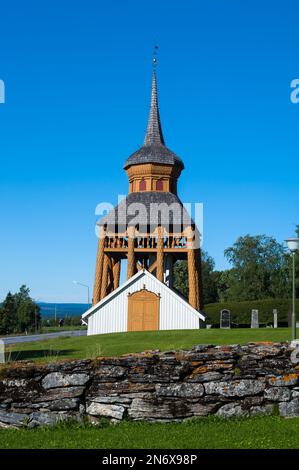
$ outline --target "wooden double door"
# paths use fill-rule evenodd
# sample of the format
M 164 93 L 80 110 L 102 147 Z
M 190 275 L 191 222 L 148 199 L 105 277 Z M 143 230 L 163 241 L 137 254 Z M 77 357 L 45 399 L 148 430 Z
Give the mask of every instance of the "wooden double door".
M 128 331 L 140 331 L 159 330 L 159 317 L 160 297 L 153 292 L 147 291 L 145 288 L 128 296 Z

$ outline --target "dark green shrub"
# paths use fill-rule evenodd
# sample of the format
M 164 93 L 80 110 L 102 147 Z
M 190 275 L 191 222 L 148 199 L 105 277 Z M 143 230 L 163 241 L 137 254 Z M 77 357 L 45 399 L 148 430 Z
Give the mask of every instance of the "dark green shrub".
M 244 325 L 250 325 L 251 319 L 251 310 L 256 308 L 259 312 L 259 322 L 263 324 L 269 324 L 273 322 L 273 309 L 277 309 L 278 313 L 278 323 L 282 326 L 287 326 L 288 320 L 288 315 L 291 310 L 292 304 L 291 300 L 285 299 L 265 299 L 266 300 L 231 302 L 233 301 L 224 301 L 219 303 L 207 304 L 204 309 L 207 316 L 207 324 L 219 325 L 220 319 L 220 311 L 223 309 L 227 309 L 231 311 L 231 321 L 239 326 Z M 299 310 L 299 299 L 296 302 L 296 309 Z

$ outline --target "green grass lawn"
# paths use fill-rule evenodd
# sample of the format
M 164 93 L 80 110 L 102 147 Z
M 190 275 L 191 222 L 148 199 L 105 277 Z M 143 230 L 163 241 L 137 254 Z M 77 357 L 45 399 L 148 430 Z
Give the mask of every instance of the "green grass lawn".
M 61 448 L 98 449 L 121 448 L 125 449 L 140 448 L 153 448 L 214 449 L 218 448 L 245 449 L 257 448 L 262 449 L 289 448 L 299 448 L 299 418 L 286 419 L 275 416 L 241 419 L 231 419 L 225 420 L 214 417 L 203 418 L 181 423 L 170 423 L 162 424 L 138 422 L 125 422 L 115 425 L 109 425 L 99 428 L 89 426 L 69 425 L 59 425 L 54 428 L 47 428 L 16 430 L 0 430 L 0 448 L 5 449 L 23 448 L 30 449 L 50 449 Z
M 253 341 L 284 341 L 290 339 L 291 333 L 290 328 L 284 328 L 272 329 L 263 328 L 259 329 L 233 329 L 229 330 L 211 329 L 139 332 L 120 333 L 103 335 L 98 335 L 87 337 L 62 337 L 45 341 L 19 344 L 5 347 L 11 360 L 30 360 L 42 362 L 53 361 L 64 359 L 92 358 L 98 356 L 118 356 L 123 354 L 141 352 L 146 350 L 159 349 L 162 351 L 176 349 L 188 349 L 197 344 L 213 344 L 217 345 L 226 344 L 243 344 Z

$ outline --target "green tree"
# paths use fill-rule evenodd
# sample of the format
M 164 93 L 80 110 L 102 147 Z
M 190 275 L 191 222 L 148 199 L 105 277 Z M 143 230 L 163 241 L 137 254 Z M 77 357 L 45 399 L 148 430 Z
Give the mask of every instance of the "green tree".
M 0 310 L 0 334 L 10 334 L 14 332 L 15 331 L 16 319 L 16 315 L 15 300 L 13 295 L 9 292 L 6 297 L 4 301 Z
M 30 289 L 23 285 L 22 285 L 19 291 L 15 296 L 16 312 L 16 316 L 17 328 L 18 332 L 24 332 L 27 330 L 32 331 L 39 327 L 40 321 L 41 319 L 39 306 L 32 300 L 29 294 Z
M 252 236 L 248 235 L 237 239 L 233 246 L 225 250 L 224 254 L 233 267 L 225 276 L 224 300 L 254 300 L 270 298 L 284 298 L 288 297 L 290 293 L 289 286 L 289 273 L 288 258 L 285 247 L 277 242 L 274 238 L 263 235 Z
M 202 260 L 202 276 L 203 292 L 203 296 L 204 304 L 217 302 L 219 300 L 218 293 L 217 283 L 218 283 L 219 272 L 214 271 L 215 267 L 215 261 L 207 252 L 203 251 Z
M 22 285 L 17 293 L 15 295 L 14 294 L 17 307 L 18 307 L 24 302 L 31 300 L 29 293 L 30 293 L 30 289 L 24 285 Z
M 31 298 L 29 294 L 30 290 L 24 285 L 22 285 L 18 293 L 14 294 L 14 295 L 9 292 L 0 309 L 0 334 L 22 333 L 27 330 L 32 331 L 39 327 L 41 321 L 40 308 Z
M 226 270 L 222 271 L 216 272 L 217 276 L 215 282 L 217 286 L 217 292 L 220 303 L 221 302 L 229 299 L 230 293 L 231 276 L 232 276 L 231 270 Z
M 187 262 L 183 260 L 179 260 L 174 264 L 173 275 L 173 287 L 180 292 L 183 296 L 188 297 L 188 279 Z
M 203 251 L 202 254 L 202 275 L 203 293 L 203 297 L 204 303 L 210 303 L 218 301 L 218 296 L 217 285 L 218 273 L 214 270 L 215 264 L 213 258 L 209 256 L 207 252 Z M 174 266 L 174 288 L 180 292 L 186 297 L 188 297 L 188 275 L 187 262 L 182 260 L 176 262 Z

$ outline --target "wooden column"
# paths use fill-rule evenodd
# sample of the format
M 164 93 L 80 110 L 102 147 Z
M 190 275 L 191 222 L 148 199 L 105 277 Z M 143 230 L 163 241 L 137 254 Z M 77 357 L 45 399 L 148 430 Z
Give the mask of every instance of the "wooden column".
M 164 244 L 163 231 L 163 227 L 158 227 L 157 232 L 158 236 L 157 245 L 157 264 L 156 275 L 157 279 L 161 281 L 162 283 L 164 280 L 164 254 L 163 250 Z
M 108 281 L 109 267 L 109 257 L 105 252 L 104 256 L 103 267 L 102 281 L 101 288 L 101 299 L 103 299 L 107 294 Z
M 112 291 L 114 290 L 113 271 L 114 266 L 115 262 L 114 258 L 111 256 L 109 256 L 108 271 L 107 287 L 106 294 L 107 295 Z
M 204 305 L 203 301 L 202 282 L 202 270 L 201 253 L 201 249 L 199 248 L 200 249 L 196 249 L 195 255 L 196 259 L 196 270 L 197 290 L 197 308 L 198 310 L 203 309 Z
M 127 279 L 131 278 L 135 273 L 136 266 L 135 265 L 135 255 L 134 251 L 135 239 L 135 231 L 134 227 L 129 227 L 127 231 L 128 237 L 128 246 L 127 267 Z
M 113 268 L 113 288 L 114 290 L 118 288 L 119 287 L 120 275 L 121 265 L 121 261 L 119 258 L 117 261 L 116 259 Z
M 94 284 L 93 295 L 92 304 L 94 305 L 100 301 L 101 297 L 101 291 L 102 275 L 103 267 L 104 255 L 105 233 L 104 229 L 102 228 L 100 232 L 100 237 L 98 243 L 98 249 L 97 253 L 96 266 Z
M 189 303 L 192 307 L 197 308 L 197 283 L 196 264 L 195 253 L 193 239 L 193 232 L 190 226 L 187 231 L 187 246 L 188 252 L 187 256 L 188 262 L 188 271 L 189 293 Z

